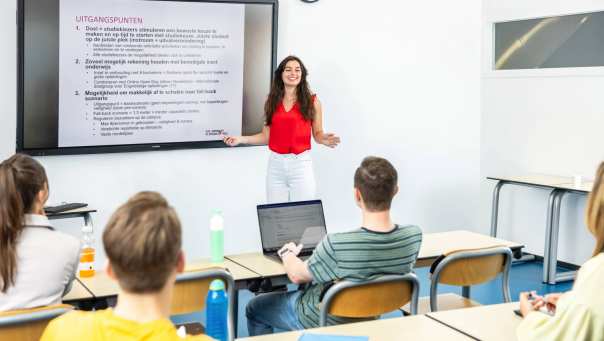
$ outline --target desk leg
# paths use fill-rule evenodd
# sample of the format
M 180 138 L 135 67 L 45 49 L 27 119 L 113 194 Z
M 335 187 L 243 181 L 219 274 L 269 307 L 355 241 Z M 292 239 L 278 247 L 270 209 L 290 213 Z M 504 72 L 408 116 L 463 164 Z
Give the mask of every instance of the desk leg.
M 506 183 L 503 181 L 498 181 L 494 188 L 493 192 L 492 201 L 492 205 L 491 226 L 491 230 L 490 234 L 492 237 L 496 237 L 497 233 L 498 216 L 499 196 L 501 187 Z
M 238 312 L 239 290 L 235 290 L 234 292 L 233 299 L 233 313 L 234 319 L 233 324 L 234 338 L 235 340 L 238 336 L 238 319 L 239 317 Z
M 552 240 L 551 242 L 552 234 L 552 223 L 554 212 L 554 208 L 557 196 L 560 191 L 557 188 L 551 191 L 548 199 L 547 214 L 546 219 L 545 242 L 544 246 L 543 269 L 543 282 L 547 284 L 549 277 L 549 266 L 551 255 L 551 250 Z
M 570 271 L 562 273 L 557 273 L 557 254 L 559 231 L 559 226 L 561 203 L 564 196 L 567 192 L 561 190 L 555 199 L 551 223 L 550 256 L 548 264 L 547 284 L 555 284 L 562 281 L 569 281 L 574 279 L 577 271 Z
M 548 270 L 547 283 L 552 284 L 556 284 L 557 257 L 557 252 L 559 232 L 559 224 L 560 216 L 561 204 L 565 191 L 561 191 L 555 196 L 551 220 L 551 225 L 550 248 L 548 264 Z

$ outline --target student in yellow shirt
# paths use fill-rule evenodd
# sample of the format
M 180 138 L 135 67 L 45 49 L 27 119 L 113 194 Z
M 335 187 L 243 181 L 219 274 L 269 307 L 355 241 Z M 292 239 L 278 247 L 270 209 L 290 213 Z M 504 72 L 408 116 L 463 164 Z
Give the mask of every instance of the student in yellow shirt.
M 110 278 L 117 280 L 120 287 L 116 308 L 93 312 L 73 311 L 50 322 L 42 337 L 42 341 L 59 340 L 184 340 L 177 335 L 175 328 L 168 318 L 176 275 L 183 271 L 185 262 L 181 246 L 181 226 L 175 211 L 160 194 L 153 192 L 142 192 L 137 194 L 116 210 L 110 219 L 103 234 L 103 243 L 108 260 L 107 273 Z M 186 340 L 211 340 L 208 336 L 187 337 Z
M 518 340 L 604 340 L 604 295 L 601 290 L 604 286 L 604 162 L 602 162 L 598 169 L 592 191 L 588 200 L 586 216 L 587 227 L 596 239 L 596 246 L 592 258 L 585 263 L 579 271 L 572 290 L 563 294 L 553 294 L 542 297 L 537 296 L 530 301 L 528 293 L 521 293 L 520 298 L 520 308 L 524 319 L 517 329 Z M 553 317 L 539 311 L 545 309 L 553 311 Z

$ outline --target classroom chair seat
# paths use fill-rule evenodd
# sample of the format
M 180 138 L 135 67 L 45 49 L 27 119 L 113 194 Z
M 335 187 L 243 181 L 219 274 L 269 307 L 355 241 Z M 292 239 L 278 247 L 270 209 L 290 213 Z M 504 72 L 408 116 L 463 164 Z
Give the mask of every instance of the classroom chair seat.
M 228 301 L 228 326 L 229 340 L 234 340 L 234 324 L 235 320 L 234 311 L 234 304 L 235 286 L 233 277 L 230 273 L 221 268 L 206 270 L 183 272 L 177 276 L 174 288 L 170 314 L 173 315 L 187 314 L 202 311 L 205 307 L 208 292 L 211 281 L 215 279 L 220 279 L 224 281 L 226 286 Z
M 430 269 L 431 277 L 430 300 L 430 311 L 438 311 L 440 298 L 437 294 L 438 283 L 458 286 L 462 286 L 462 297 L 470 300 L 470 286 L 480 284 L 493 280 L 498 274 L 502 273 L 502 280 L 501 284 L 504 302 L 510 302 L 509 279 L 509 275 L 512 259 L 512 253 L 510 248 L 502 246 L 492 246 L 494 247 L 468 250 L 455 250 L 449 251 L 437 259 Z M 463 308 L 466 303 L 461 303 L 457 308 Z
M 320 314 L 320 326 L 325 326 L 327 322 L 327 318 L 328 314 L 333 316 L 355 318 L 364 318 L 377 317 L 385 313 L 396 310 L 404 304 L 409 303 L 411 314 L 417 313 L 417 307 L 419 291 L 419 282 L 415 274 L 410 273 L 405 275 L 385 275 L 369 281 L 357 282 L 346 280 L 338 281 L 326 290 L 321 301 Z
M 438 311 L 443 311 L 450 310 L 473 307 L 482 305 L 480 303 L 468 298 L 452 293 L 448 293 L 444 294 L 438 295 Z M 417 314 L 425 314 L 431 311 L 430 308 L 430 296 L 423 296 L 425 297 L 420 297 L 418 301 Z M 405 315 L 410 315 L 410 305 L 408 304 L 401 308 Z
M 0 339 L 4 340 L 19 341 L 36 341 L 40 339 L 46 327 L 51 320 L 69 311 L 73 310 L 73 306 L 65 304 L 55 305 L 29 309 L 25 309 L 2 312 L 0 312 Z

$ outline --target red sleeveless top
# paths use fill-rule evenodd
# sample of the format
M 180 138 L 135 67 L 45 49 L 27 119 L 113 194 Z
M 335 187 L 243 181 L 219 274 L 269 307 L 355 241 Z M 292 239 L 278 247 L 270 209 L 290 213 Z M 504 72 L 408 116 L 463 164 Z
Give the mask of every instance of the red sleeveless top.
M 277 107 L 272 119 L 270 127 L 269 144 L 269 149 L 280 154 L 290 154 L 288 153 L 298 154 L 311 149 L 311 142 L 310 140 L 312 128 L 312 121 L 307 121 L 302 116 L 298 102 L 293 105 L 290 111 L 286 111 L 282 101 Z M 317 99 L 313 94 L 313 101 Z

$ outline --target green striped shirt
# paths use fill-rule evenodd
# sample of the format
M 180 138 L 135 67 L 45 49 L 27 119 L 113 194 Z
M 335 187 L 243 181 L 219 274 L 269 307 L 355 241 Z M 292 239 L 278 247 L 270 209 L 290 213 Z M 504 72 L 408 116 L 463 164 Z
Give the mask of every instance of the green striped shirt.
M 405 274 L 411 272 L 417 257 L 422 239 L 422 233 L 419 227 L 412 225 L 403 226 L 398 225 L 389 232 L 375 232 L 363 228 L 348 232 L 327 235 L 316 248 L 307 262 L 313 280 L 309 287 L 301 294 L 296 306 L 298 317 L 302 325 L 307 329 L 319 326 L 319 300 L 325 284 L 341 279 L 360 281 L 371 279 L 387 274 Z M 357 321 L 359 319 L 342 318 L 328 315 L 328 325 Z

